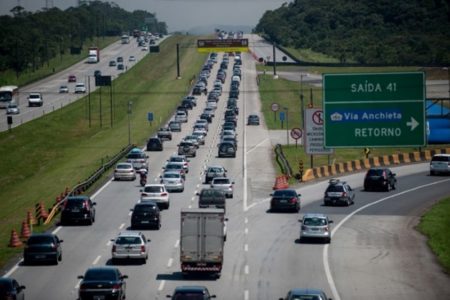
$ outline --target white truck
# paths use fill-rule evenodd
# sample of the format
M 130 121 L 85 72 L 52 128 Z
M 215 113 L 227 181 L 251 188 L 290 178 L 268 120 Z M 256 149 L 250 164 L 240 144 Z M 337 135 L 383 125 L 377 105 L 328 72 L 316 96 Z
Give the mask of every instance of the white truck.
M 121 36 L 121 44 L 129 44 L 130 38 L 128 35 L 125 34 Z
M 97 47 L 91 47 L 89 48 L 88 57 L 88 63 L 98 63 L 100 60 L 100 49 Z
M 180 248 L 180 263 L 183 276 L 195 273 L 201 273 L 215 275 L 218 279 L 221 273 L 224 254 L 224 244 L 226 237 L 226 221 L 224 209 L 208 209 L 182 209 L 181 213 Z

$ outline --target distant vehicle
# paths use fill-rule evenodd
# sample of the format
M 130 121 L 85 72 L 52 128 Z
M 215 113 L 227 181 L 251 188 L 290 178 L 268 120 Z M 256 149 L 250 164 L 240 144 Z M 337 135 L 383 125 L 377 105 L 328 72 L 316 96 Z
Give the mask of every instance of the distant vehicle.
M 30 93 L 28 97 L 28 103 L 29 107 L 36 106 L 42 106 L 43 104 L 43 98 L 41 94 L 42 93 L 34 92 L 32 93 Z
M 18 114 L 20 113 L 20 109 L 16 102 L 10 102 L 7 107 L 6 110 L 6 114 L 9 115 Z
M 117 63 L 122 63 L 123 62 L 123 58 L 124 57 L 121 56 L 117 57 L 116 61 L 117 59 Z
M 147 184 L 144 188 L 140 190 L 141 194 L 140 199 L 141 197 L 141 201 L 149 200 L 153 200 L 157 203 L 159 207 L 163 207 L 166 209 L 168 209 L 170 205 L 170 198 L 169 194 L 164 185 L 165 184 Z
M 184 161 L 179 162 L 177 161 L 170 161 L 172 162 L 168 162 L 164 167 L 163 166 L 164 172 L 170 171 L 174 171 L 179 172 L 183 179 L 186 180 L 186 175 L 187 171 L 186 166 Z
M 176 121 L 171 121 L 168 126 L 169 126 L 170 130 L 173 132 L 181 132 L 181 123 Z
M 111 67 L 115 67 L 116 65 L 116 61 L 115 60 L 111 60 L 109 63 L 110 68 Z
M 196 137 L 199 145 L 205 145 L 205 136 L 203 132 L 197 131 L 193 131 L 192 136 Z
M 132 163 L 126 162 L 121 162 L 116 165 L 116 167 L 114 171 L 114 180 L 118 181 L 121 180 L 129 180 L 134 181 L 136 178 L 136 172 L 134 168 Z
M 122 63 L 118 63 L 120 64 L 117 64 L 117 70 L 124 70 L 124 65 Z
M 236 144 L 231 142 L 226 141 L 222 141 L 218 146 L 218 157 L 236 157 L 236 153 L 237 149 Z
M 86 87 L 84 83 L 80 82 L 78 84 L 77 82 L 75 88 L 74 92 L 77 93 L 86 93 Z
M 136 60 L 135 56 L 130 56 L 129 59 L 130 62 L 135 62 Z
M 354 203 L 354 199 L 355 195 L 353 190 L 345 181 L 341 181 L 338 179 L 329 179 L 329 185 L 325 191 L 324 200 L 324 205 L 334 205 L 341 204 L 347 206 Z
M 88 52 L 88 63 L 98 63 L 100 60 L 100 49 L 97 47 L 89 47 Z
M 205 172 L 205 183 L 208 184 L 212 181 L 213 178 L 218 177 L 226 177 L 227 170 L 222 166 L 218 165 L 212 165 L 207 168 Z
M 175 288 L 173 295 L 166 295 L 167 298 L 171 298 L 173 300 L 196 300 L 194 299 L 203 300 L 207 300 L 212 298 L 216 298 L 216 295 L 211 295 L 206 287 L 202 286 L 180 286 Z
M 286 210 L 290 210 L 295 212 L 299 212 L 301 208 L 301 203 L 300 198 L 301 194 L 299 194 L 293 189 L 282 189 L 276 190 L 270 194 L 271 198 L 270 205 L 270 211 Z
M 322 290 L 316 289 L 306 288 L 308 289 L 300 288 L 294 288 L 296 289 L 291 289 L 288 293 L 285 298 L 279 298 L 279 300 L 299 300 L 303 299 L 314 300 L 330 300 L 332 299 L 327 297 L 327 296 Z
M 172 155 L 167 161 L 167 163 L 174 162 L 182 163 L 183 164 L 183 168 L 186 174 L 187 173 L 189 172 L 189 162 L 190 162 L 185 155 Z
M 225 212 L 226 206 L 226 197 L 225 190 L 221 189 L 208 188 L 204 188 L 200 191 L 195 194 L 199 196 L 198 205 L 199 208 L 219 208 L 224 210 Z
M 306 213 L 303 217 L 299 222 L 301 223 L 300 232 L 300 240 L 311 239 L 319 239 L 323 240 L 327 243 L 330 243 L 331 239 L 331 229 L 330 224 L 334 222 L 329 219 L 327 215 L 323 214 L 311 213 Z
M 125 34 L 121 36 L 121 44 L 128 44 L 130 40 L 130 37 L 127 35 Z
M 7 108 L 10 103 L 18 103 L 19 95 L 19 90 L 17 86 L 11 86 L 13 85 L 9 86 L 4 86 L 0 87 L 0 108 Z
M 59 89 L 59 93 L 69 93 L 69 89 L 67 85 L 61 85 Z
M 127 275 L 123 275 L 118 268 L 112 267 L 91 267 L 85 272 L 84 276 L 78 276 L 78 279 L 82 279 L 79 286 L 78 300 L 106 299 L 125 300 L 126 282 L 123 280 L 129 277 Z
M 101 76 L 102 74 L 100 70 L 95 70 L 94 73 L 94 77 Z
M 148 170 L 148 155 L 139 148 L 135 147 L 137 148 L 130 149 L 132 150 L 126 155 L 127 162 L 132 163 L 135 170 L 139 170 L 143 168 Z
M 112 249 L 112 261 L 114 265 L 120 260 L 138 260 L 145 264 L 148 258 L 149 250 L 148 242 L 150 242 L 150 240 L 146 238 L 144 234 L 140 232 L 130 231 L 125 231 L 120 233 L 115 239 L 111 240 L 113 242 Z
M 226 177 L 216 177 L 212 179 L 211 184 L 210 183 L 211 188 L 216 189 L 223 190 L 225 193 L 226 197 L 232 198 L 233 196 L 233 189 L 234 181 L 232 181 L 228 178 Z
M 196 157 L 196 152 L 197 148 L 193 143 L 186 141 L 182 141 L 177 145 L 178 147 L 178 155 L 184 155 L 188 157 Z
M 220 277 L 223 262 L 224 244 L 226 237 L 226 233 L 225 214 L 223 209 L 181 209 L 180 249 L 180 262 L 182 274 L 185 276 L 191 273 L 198 273 L 198 272 L 215 275 L 217 278 Z
M 152 201 L 144 201 L 146 202 L 137 203 L 132 210 L 131 221 L 131 229 L 150 227 L 157 230 L 161 228 L 161 223 L 160 210 L 156 202 Z
M 148 140 L 146 148 L 147 151 L 163 151 L 163 144 L 162 140 L 158 137 L 153 137 Z
M 172 135 L 171 131 L 169 127 L 163 127 L 159 129 L 157 133 L 158 138 L 160 138 L 162 140 L 172 140 Z
M 184 190 L 184 180 L 181 174 L 177 171 L 166 171 L 159 177 L 161 178 L 160 183 L 164 184 L 168 192 L 183 192 Z
M 68 80 L 69 84 L 71 82 L 76 82 L 77 80 L 76 76 L 74 75 L 70 75 L 68 76 Z
M 450 174 L 450 154 L 435 154 L 432 158 L 430 162 L 430 175 L 432 176 L 438 174 Z
M 185 112 L 181 111 L 177 111 L 175 117 L 175 121 L 183 123 L 186 123 L 188 121 L 187 114 Z
M 146 46 L 144 46 L 140 49 L 143 51 L 148 51 L 148 47 Z
M 368 191 L 371 190 L 377 190 L 375 189 L 381 190 L 388 191 L 396 188 L 397 179 L 396 178 L 396 174 L 392 172 L 389 168 L 370 168 L 367 172 L 364 179 L 364 190 Z
M 89 196 L 79 195 L 77 196 L 70 196 L 64 201 L 61 212 L 61 217 L 60 222 L 62 225 L 66 225 L 70 223 L 80 223 L 82 222 L 91 225 L 95 222 L 95 217 L 96 213 L 95 209 L 96 203 L 91 200 Z
M 28 239 L 26 243 L 23 254 L 24 260 L 24 264 L 27 265 L 37 262 L 50 262 L 57 265 L 62 259 L 62 251 L 61 244 L 63 241 L 58 238 L 55 234 L 47 233 L 41 233 L 37 234 L 32 234 Z
M 8 277 L 1 277 L 0 280 L 0 299 L 23 300 L 25 299 L 25 295 L 24 290 L 27 288 L 23 285 L 20 285 L 15 279 Z
M 247 125 L 260 125 L 260 120 L 258 115 L 249 115 L 248 118 Z

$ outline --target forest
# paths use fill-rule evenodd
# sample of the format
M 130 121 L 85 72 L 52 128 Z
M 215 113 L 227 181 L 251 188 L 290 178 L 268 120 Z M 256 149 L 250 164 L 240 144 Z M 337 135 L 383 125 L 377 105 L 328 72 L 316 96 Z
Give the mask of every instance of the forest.
M 450 2 L 446 0 L 331 0 L 295 0 L 272 11 L 266 11 L 255 28 L 255 32 L 263 34 L 267 39 L 283 46 L 301 49 L 308 49 L 337 58 L 342 63 L 352 62 L 365 65 L 422 65 L 445 66 L 450 65 Z
M 75 7 L 71 7 L 63 11 L 57 8 L 39 11 L 34 13 L 25 11 L 22 6 L 16 6 L 11 10 L 12 16 L 6 15 L 0 16 L 0 26 L 3 37 L 0 41 L 0 72 L 10 68 L 18 74 L 28 69 L 34 70 L 47 62 L 52 58 L 68 51 L 79 52 L 81 48 L 92 46 L 87 42 L 100 36 L 119 36 L 134 29 L 141 29 L 145 26 L 150 32 L 167 34 L 167 25 L 163 22 L 159 22 L 154 14 L 140 10 L 129 12 L 122 9 L 113 3 L 95 1 Z

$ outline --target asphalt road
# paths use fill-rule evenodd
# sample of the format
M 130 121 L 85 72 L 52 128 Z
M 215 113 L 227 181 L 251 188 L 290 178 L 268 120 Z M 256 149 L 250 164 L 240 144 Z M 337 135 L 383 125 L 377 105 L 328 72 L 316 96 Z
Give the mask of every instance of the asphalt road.
M 268 213 L 269 198 L 276 173 L 271 163 L 272 143 L 264 123 L 260 126 L 245 126 L 245 117 L 251 112 L 259 112 L 260 106 L 256 85 L 256 70 L 250 54 L 244 54 L 243 76 L 239 104 L 240 109 L 238 130 L 239 150 L 236 158 L 217 158 L 217 144 L 230 82 L 228 78 L 213 122 L 210 127 L 205 146 L 201 146 L 196 157 L 190 159 L 190 168 L 184 193 L 171 193 L 171 208 L 162 212 L 162 226 L 159 231 L 145 230 L 146 236 L 151 239 L 149 260 L 145 265 L 125 264 L 118 266 L 127 276 L 127 299 L 162 299 L 180 285 L 205 285 L 219 299 L 277 299 L 284 296 L 290 288 L 299 287 L 323 288 L 333 299 L 450 299 L 449 279 L 440 269 L 421 236 L 412 229 L 423 211 L 437 200 L 450 194 L 450 177 L 431 177 L 427 175 L 428 164 L 418 164 L 394 168 L 399 179 L 398 190 L 378 193 L 361 191 L 363 173 L 343 177 L 356 189 L 355 205 L 348 207 L 322 207 L 321 202 L 327 182 L 322 181 L 296 187 L 302 195 L 302 210 L 298 213 Z M 130 182 L 110 181 L 92 196 L 97 203 L 97 221 L 91 226 L 73 226 L 57 227 L 55 231 L 63 241 L 63 260 L 58 266 L 24 266 L 20 263 L 6 274 L 26 285 L 27 299 L 76 299 L 80 276 L 89 266 L 110 265 L 111 239 L 130 225 L 130 210 L 139 198 L 139 181 Z M 228 170 L 228 176 L 235 181 L 234 198 L 227 200 L 228 238 L 225 247 L 225 260 L 221 278 L 217 280 L 206 278 L 183 279 L 180 272 L 179 259 L 179 216 L 181 208 L 198 206 L 196 192 L 203 187 L 205 165 L 214 164 L 224 165 Z M 304 212 L 325 212 L 335 221 L 331 244 L 299 243 L 299 219 Z M 206 96 L 200 96 L 197 107 L 189 113 L 189 122 L 183 125 L 182 133 L 174 133 L 172 141 L 164 143 L 164 152 L 150 152 L 150 166 L 149 181 L 157 181 L 165 160 L 176 151 L 176 144 L 190 131 L 197 117 L 206 105 Z M 211 78 L 215 77 L 218 66 L 214 67 Z

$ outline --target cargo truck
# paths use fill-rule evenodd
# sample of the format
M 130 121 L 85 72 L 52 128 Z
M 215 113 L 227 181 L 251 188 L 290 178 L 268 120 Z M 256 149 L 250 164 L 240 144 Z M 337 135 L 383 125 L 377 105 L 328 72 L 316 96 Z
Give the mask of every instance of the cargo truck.
M 90 47 L 89 50 L 88 55 L 89 53 L 88 59 L 88 63 L 98 63 L 100 60 L 100 49 L 97 47 Z
M 224 209 L 208 209 L 184 209 L 181 211 L 180 250 L 180 263 L 183 276 L 194 274 L 204 274 L 213 275 L 219 278 L 221 273 L 224 254 L 224 244 L 226 237 L 226 221 Z

